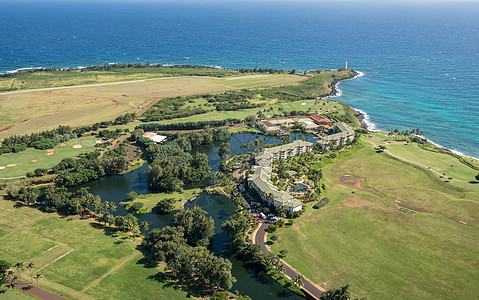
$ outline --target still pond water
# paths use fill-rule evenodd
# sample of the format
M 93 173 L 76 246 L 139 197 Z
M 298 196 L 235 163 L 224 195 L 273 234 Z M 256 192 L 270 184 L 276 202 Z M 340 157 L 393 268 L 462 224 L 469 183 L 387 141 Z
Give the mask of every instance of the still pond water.
M 243 295 L 247 295 L 254 299 L 282 299 L 295 300 L 304 299 L 289 292 L 274 281 L 262 282 L 255 276 L 254 271 L 248 268 L 241 262 L 228 254 L 230 238 L 221 231 L 221 224 L 233 214 L 236 207 L 229 198 L 216 196 L 208 194 L 201 194 L 196 200 L 186 203 L 184 207 L 191 208 L 197 204 L 215 220 L 215 234 L 212 240 L 212 249 L 216 255 L 228 258 L 232 263 L 232 274 L 238 280 L 231 289 L 234 293 L 236 289 Z M 146 176 L 147 164 L 132 172 L 122 175 L 106 177 L 86 184 L 82 187 L 88 187 L 91 193 L 98 195 L 105 201 L 112 201 L 118 204 L 125 199 L 128 192 L 134 191 L 139 194 L 149 194 Z M 253 141 L 262 135 L 246 133 L 232 135 L 230 141 L 231 153 L 236 155 L 246 153 L 254 148 L 242 149 L 241 145 Z M 218 153 L 220 145 L 209 145 L 199 147 L 193 150 L 205 153 L 208 157 L 209 165 L 213 171 L 218 171 L 221 161 Z M 150 229 L 157 228 L 162 228 L 172 223 L 174 213 L 164 216 L 148 213 L 139 217 L 139 221 L 150 221 Z M 265 141 L 260 144 L 274 144 L 281 143 L 280 139 L 273 137 L 265 137 Z M 127 215 L 129 212 L 119 205 L 114 215 Z M 301 134 L 291 134 L 291 140 L 298 138 Z M 314 141 L 316 137 L 306 136 L 307 140 Z

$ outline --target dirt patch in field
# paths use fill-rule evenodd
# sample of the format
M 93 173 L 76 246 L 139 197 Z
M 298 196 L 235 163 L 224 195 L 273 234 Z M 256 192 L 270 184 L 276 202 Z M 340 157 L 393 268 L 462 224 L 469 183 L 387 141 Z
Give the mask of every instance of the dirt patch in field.
M 82 148 L 82 145 L 76 144 L 78 145 L 73 145 L 74 150 L 75 149 L 79 149 Z
M 11 126 L 8 126 L 4 128 L 0 129 L 0 132 L 8 130 L 13 127 L 15 126 L 13 125 L 9 125 Z
M 361 189 L 361 183 L 365 180 L 362 178 L 358 178 L 348 175 L 346 175 L 339 178 L 339 181 L 341 184 L 356 188 Z
M 9 164 L 5 167 L 14 167 L 18 165 L 19 164 L 13 163 L 15 164 Z
M 33 163 L 40 161 L 38 160 L 40 159 L 35 159 L 30 161 Z

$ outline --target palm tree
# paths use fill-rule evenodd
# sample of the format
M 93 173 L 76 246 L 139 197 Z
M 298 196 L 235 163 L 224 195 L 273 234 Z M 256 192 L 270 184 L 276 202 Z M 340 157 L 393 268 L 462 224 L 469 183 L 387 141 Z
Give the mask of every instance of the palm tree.
M 142 221 L 140 225 L 142 230 L 145 232 L 148 231 L 149 227 L 149 222 L 147 221 Z
M 22 262 L 17 262 L 14 266 L 17 270 L 17 274 L 20 279 L 21 276 L 20 271 L 23 271 L 25 266 L 24 267 L 24 263 Z
M 296 278 L 294 278 L 293 282 L 295 282 L 293 283 L 299 287 L 303 286 L 304 284 L 304 279 L 301 275 L 297 275 Z
M 279 264 L 277 268 L 278 271 L 283 274 L 286 272 L 286 268 L 284 264 Z
M 27 269 L 31 270 L 30 271 L 30 276 L 33 283 L 33 281 L 32 269 L 35 267 L 33 263 L 31 262 L 27 265 Z
M 36 282 L 37 280 L 37 286 L 39 284 L 39 280 L 44 276 L 40 273 L 37 273 L 35 277 Z

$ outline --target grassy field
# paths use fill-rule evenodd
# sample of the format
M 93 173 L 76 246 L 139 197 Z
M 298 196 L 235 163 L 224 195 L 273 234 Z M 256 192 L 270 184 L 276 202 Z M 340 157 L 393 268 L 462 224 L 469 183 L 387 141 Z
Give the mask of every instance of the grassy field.
M 14 289 L 9 289 L 5 292 L 7 293 L 0 293 L 0 300 L 28 300 L 39 299 L 24 292 Z
M 394 141 L 394 138 L 390 138 L 386 137 L 384 132 L 372 134 L 373 139 L 369 140 L 377 145 L 385 145 L 388 151 L 393 154 L 404 159 L 424 166 L 431 167 L 431 169 L 441 174 L 445 174 L 445 178 L 450 177 L 464 181 L 474 181 L 476 176 L 479 172 L 463 164 L 456 158 L 446 154 L 423 150 L 419 147 L 417 143 L 411 143 L 406 145 L 404 142 Z M 479 161 L 471 159 L 467 159 L 474 165 L 479 166 Z
M 26 263 L 33 262 L 35 266 L 32 273 L 42 273 L 44 277 L 40 282 L 39 287 L 70 299 L 118 299 L 121 294 L 121 299 L 186 299 L 186 293 L 177 290 L 174 285 L 166 284 L 164 278 L 163 267 L 156 267 L 146 264 L 142 259 L 142 255 L 136 248 L 137 244 L 132 242 L 130 238 L 116 234 L 107 228 L 97 228 L 98 224 L 85 220 L 80 220 L 76 217 L 68 218 L 63 218 L 55 214 L 49 214 L 43 213 L 33 208 L 25 207 L 15 208 L 13 202 L 4 200 L 0 195 L 0 258 L 12 263 L 22 261 Z M 22 271 L 22 280 L 29 281 L 29 271 Z
M 144 205 L 143 209 L 145 207 L 149 213 L 151 210 L 160 200 L 168 198 L 174 198 L 179 200 L 175 205 L 177 209 L 183 208 L 184 203 L 194 197 L 201 193 L 201 189 L 188 189 L 181 193 L 177 192 L 169 193 L 165 193 L 147 194 L 138 196 L 135 200 L 135 202 L 142 202 Z
M 396 298 L 401 299 L 444 299 L 453 298 L 474 299 L 479 292 L 479 265 L 478 258 L 479 231 L 453 222 L 439 215 L 417 213 L 409 214 L 399 211 L 391 200 L 396 200 L 412 206 L 427 209 L 470 224 L 479 228 L 479 186 L 458 182 L 445 183 L 427 169 L 402 162 L 384 153 L 378 154 L 369 146 L 322 169 L 327 187 L 325 195 L 331 199 L 330 203 L 319 211 L 309 207 L 304 215 L 297 220 L 292 228 L 282 229 L 276 234 L 280 239 L 272 246 L 276 253 L 283 249 L 289 250 L 285 260 L 315 282 L 327 283 L 327 287 L 337 287 L 343 284 L 350 284 L 353 296 L 374 299 Z M 349 175 L 365 179 L 361 187 L 376 192 L 379 196 L 339 184 L 338 177 Z
M 0 139 L 6 136 L 17 134 L 23 134 L 55 128 L 59 125 L 81 126 L 114 119 L 117 116 L 129 112 L 140 112 L 139 106 L 144 107 L 163 98 L 208 93 L 214 93 L 238 89 L 238 86 L 251 88 L 292 83 L 307 79 L 307 77 L 295 75 L 265 75 L 263 76 L 245 76 L 234 80 L 206 77 L 180 77 L 155 79 L 122 83 L 108 83 L 100 85 L 81 87 L 69 87 L 63 88 L 0 94 L 0 108 L 1 112 L 0 129 Z
M 163 77 L 182 76 L 203 76 L 222 77 L 237 76 L 242 74 L 232 70 L 216 69 L 204 67 L 194 68 L 185 68 L 173 66 L 171 67 L 156 67 L 134 68 L 119 68 L 108 70 L 97 71 L 84 69 L 83 71 L 78 70 L 58 71 L 39 71 L 34 73 L 24 72 L 20 72 L 7 77 L 0 77 L 0 91 L 10 91 L 57 87 L 105 83 L 121 81 L 140 80 Z
M 47 150 L 38 150 L 31 148 L 19 153 L 11 153 L 0 155 L 0 166 L 6 166 L 10 164 L 17 164 L 17 166 L 7 167 L 4 169 L 0 169 L 0 178 L 7 178 L 19 176 L 24 176 L 26 172 L 32 171 L 38 168 L 45 168 L 49 169 L 58 163 L 63 159 L 69 157 L 74 157 L 82 153 L 90 152 L 94 150 L 95 141 L 99 138 L 91 137 L 84 137 L 82 138 L 74 139 L 67 142 L 65 146 L 60 146 L 60 144 L 55 147 L 55 154 L 51 155 L 47 155 Z M 82 148 L 77 149 L 73 148 L 73 145 L 82 145 Z M 38 161 L 32 163 L 33 159 Z

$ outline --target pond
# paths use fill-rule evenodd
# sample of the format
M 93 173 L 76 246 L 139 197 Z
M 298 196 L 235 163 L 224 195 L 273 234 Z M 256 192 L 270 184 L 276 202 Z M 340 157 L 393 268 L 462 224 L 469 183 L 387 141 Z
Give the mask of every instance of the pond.
M 204 210 L 215 220 L 215 234 L 212 240 L 212 250 L 216 255 L 228 258 L 232 263 L 232 274 L 238 280 L 231 289 L 232 293 L 237 290 L 243 295 L 247 295 L 254 299 L 282 299 L 295 300 L 304 299 L 283 288 L 276 281 L 261 282 L 255 275 L 254 271 L 248 268 L 240 261 L 229 255 L 230 245 L 230 238 L 221 231 L 221 224 L 233 214 L 236 207 L 229 198 L 207 194 L 202 194 L 193 201 L 187 202 L 184 206 L 190 208 L 197 205 Z M 91 193 L 101 196 L 104 201 L 119 203 L 125 200 L 128 192 L 134 191 L 139 194 L 145 194 L 149 192 L 146 176 L 147 164 L 127 174 L 107 177 L 86 184 L 81 187 L 88 187 Z M 150 213 L 138 217 L 139 221 L 150 221 L 150 229 L 157 228 L 162 228 L 172 223 L 174 213 L 163 216 Z M 251 141 L 260 136 L 253 134 L 234 134 L 230 140 L 231 153 L 236 154 L 248 153 L 248 149 L 240 149 L 241 145 Z M 208 155 L 209 164 L 213 171 L 217 171 L 221 163 L 218 155 L 219 145 L 214 145 L 198 147 L 194 151 L 202 151 Z M 127 215 L 129 212 L 119 205 L 114 215 Z M 273 138 L 266 138 L 265 144 L 281 143 L 281 139 Z

